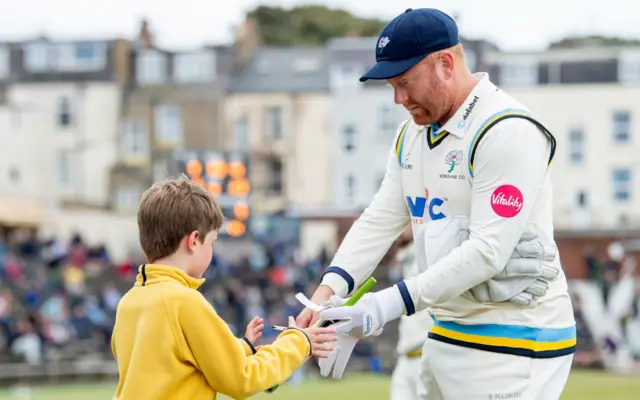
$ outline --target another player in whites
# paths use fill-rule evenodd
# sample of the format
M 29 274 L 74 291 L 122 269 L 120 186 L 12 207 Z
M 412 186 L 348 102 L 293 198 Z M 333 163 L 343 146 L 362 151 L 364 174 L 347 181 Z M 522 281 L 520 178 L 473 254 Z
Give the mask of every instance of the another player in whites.
M 420 374 L 430 400 L 480 400 L 503 399 L 558 400 L 566 384 L 575 350 L 576 332 L 570 296 L 553 239 L 552 195 L 549 168 L 557 147 L 554 137 L 526 107 L 497 87 L 485 72 L 473 74 L 468 70 L 454 19 L 435 9 L 408 10 L 391 21 L 382 31 L 375 48 L 376 64 L 360 79 L 386 80 L 393 88 L 395 102 L 406 108 L 413 117 L 400 126 L 388 155 L 386 175 L 375 198 L 347 234 L 312 299 L 317 304 L 331 299 L 332 307 L 321 312 L 319 319 L 337 321 L 336 327 L 343 333 L 330 357 L 321 361 L 321 370 L 339 379 L 357 339 L 379 334 L 387 322 L 428 308 L 435 320 L 423 349 Z M 366 294 L 353 307 L 342 307 L 345 298 L 367 279 L 385 252 L 408 224 L 412 224 L 419 274 L 378 292 Z M 316 317 L 307 309 L 298 318 L 299 323 L 311 323 Z
M 418 400 L 426 394 L 426 389 L 417 372 L 420 368 L 420 361 L 422 353 L 422 348 L 432 324 L 432 320 L 427 310 L 423 310 L 411 316 L 405 316 L 401 317 L 397 347 L 398 359 L 392 375 L 390 400 Z M 417 263 L 415 259 L 413 239 L 410 232 L 401 236 L 403 244 L 396 254 L 396 262 L 401 265 L 403 278 L 409 278 L 418 275 Z

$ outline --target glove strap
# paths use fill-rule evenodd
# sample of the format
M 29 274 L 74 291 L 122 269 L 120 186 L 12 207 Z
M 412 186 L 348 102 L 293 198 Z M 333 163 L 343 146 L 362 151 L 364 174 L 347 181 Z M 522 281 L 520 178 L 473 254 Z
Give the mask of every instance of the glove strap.
M 296 299 L 306 307 L 310 309 L 315 312 L 320 312 L 328 308 L 330 308 L 331 307 L 327 305 L 321 306 L 313 302 L 309 299 L 302 293 L 297 293 L 295 296 Z

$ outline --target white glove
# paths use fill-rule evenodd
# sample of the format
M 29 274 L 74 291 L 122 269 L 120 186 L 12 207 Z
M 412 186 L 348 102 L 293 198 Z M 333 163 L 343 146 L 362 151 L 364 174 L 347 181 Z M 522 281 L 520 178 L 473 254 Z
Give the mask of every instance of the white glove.
M 330 300 L 331 307 L 320 312 L 320 319 L 324 321 L 331 321 L 337 333 L 343 333 L 356 338 L 360 339 L 372 336 L 378 336 L 382 331 L 383 327 L 386 322 L 384 309 L 380 303 L 380 296 L 376 297 L 376 293 L 366 293 L 355 305 L 343 307 L 349 298 L 342 298 L 336 295 L 332 296 Z
M 341 379 L 349 359 L 359 339 L 355 337 L 343 334 L 337 334 L 337 341 L 333 342 L 334 349 L 329 354 L 327 358 L 319 358 L 318 362 L 321 376 L 327 377 L 331 374 L 332 378 L 337 380 Z
M 557 255 L 557 247 L 544 233 L 534 225 L 527 225 L 503 271 L 489 280 L 470 289 L 471 293 L 478 302 L 501 302 L 508 301 L 524 306 L 532 305 L 536 299 L 545 295 L 551 281 L 555 280 L 560 270 L 551 263 Z M 431 222 L 425 228 L 425 255 L 427 266 L 432 265 L 469 238 L 469 227 L 470 221 L 468 217 L 453 217 Z
M 337 331 L 338 339 L 334 344 L 334 349 L 330 354 L 328 358 L 319 360 L 320 372 L 322 376 L 327 377 L 330 373 L 333 379 L 341 379 L 349 359 L 358 340 L 367 337 L 380 335 L 385 324 L 389 321 L 400 317 L 405 312 L 401 296 L 396 287 L 391 287 L 378 292 L 365 294 L 354 306 L 343 306 L 348 299 L 337 296 L 332 296 L 329 302 L 332 308 L 327 308 L 320 312 L 320 321 L 330 321 Z
M 479 302 L 500 302 L 509 301 L 524 306 L 534 305 L 538 297 L 544 296 L 549 288 L 549 282 L 556 280 L 560 270 L 552 263 L 557 255 L 557 248 L 554 242 L 547 237 L 543 232 L 533 225 L 527 225 L 511 257 L 503 271 L 489 280 L 478 285 L 471 289 L 473 295 Z

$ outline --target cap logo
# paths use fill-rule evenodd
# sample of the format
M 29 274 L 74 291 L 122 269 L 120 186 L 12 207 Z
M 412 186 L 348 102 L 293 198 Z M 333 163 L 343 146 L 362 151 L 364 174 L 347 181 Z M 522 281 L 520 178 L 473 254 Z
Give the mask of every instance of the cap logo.
M 390 40 L 387 36 L 383 36 L 385 37 L 380 38 L 378 45 L 380 52 L 381 53 L 384 48 L 390 41 Z

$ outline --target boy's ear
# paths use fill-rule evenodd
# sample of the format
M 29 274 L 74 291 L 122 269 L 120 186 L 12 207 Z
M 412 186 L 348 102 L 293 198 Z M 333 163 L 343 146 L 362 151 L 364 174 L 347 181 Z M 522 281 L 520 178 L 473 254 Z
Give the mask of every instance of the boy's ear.
M 194 231 L 188 236 L 186 240 L 187 242 L 187 247 L 189 251 L 195 251 L 200 240 L 200 234 L 198 230 Z

